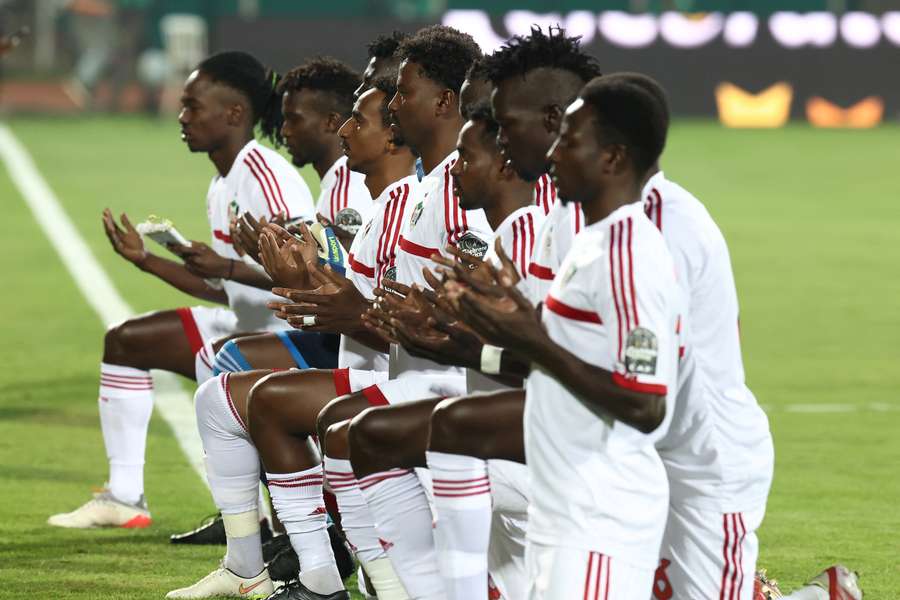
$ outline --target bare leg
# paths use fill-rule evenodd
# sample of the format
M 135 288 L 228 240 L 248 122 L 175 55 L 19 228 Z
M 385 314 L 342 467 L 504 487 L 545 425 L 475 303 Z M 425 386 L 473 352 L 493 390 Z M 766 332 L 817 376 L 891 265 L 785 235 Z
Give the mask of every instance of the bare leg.
M 170 371 L 193 379 L 195 375 L 194 370 L 194 355 L 180 318 L 175 309 L 150 313 L 130 319 L 109 328 L 104 339 L 103 363 L 146 370 L 159 369 Z
M 435 407 L 431 420 L 431 431 L 428 450 L 463 455 L 484 459 L 502 459 L 525 463 L 523 422 L 525 397 L 524 390 L 509 390 L 486 395 L 470 396 L 445 400 Z

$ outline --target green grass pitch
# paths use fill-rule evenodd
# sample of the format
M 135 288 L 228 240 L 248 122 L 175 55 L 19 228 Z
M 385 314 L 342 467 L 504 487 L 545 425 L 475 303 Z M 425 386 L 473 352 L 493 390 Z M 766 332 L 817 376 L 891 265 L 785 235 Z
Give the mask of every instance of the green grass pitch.
M 789 590 L 834 561 L 841 561 L 860 571 L 867 598 L 882 599 L 900 597 L 900 438 L 900 345 L 900 202 L 896 126 L 866 132 L 818 131 L 801 125 L 773 131 L 729 131 L 709 122 L 677 122 L 662 164 L 668 175 L 703 199 L 729 239 L 741 301 L 744 353 L 749 383 L 769 415 L 776 442 L 776 475 L 761 536 L 761 563 Z M 150 599 L 204 576 L 222 556 L 222 548 L 169 546 L 167 534 L 191 528 L 213 508 L 207 489 L 187 464 L 166 424 L 155 415 L 150 429 L 146 485 L 156 524 L 145 531 L 65 531 L 45 526 L 47 515 L 74 508 L 88 498 L 91 486 L 102 484 L 107 473 L 95 405 L 103 327 L 73 284 L 5 172 L 0 168 L 0 260 L 5 288 L 0 297 L 0 572 L 0 597 Z M 171 218 L 189 238 L 208 239 L 204 198 L 212 168 L 205 156 L 189 154 L 179 141 L 176 124 L 124 119 L 17 119 L 10 123 L 126 300 L 139 312 L 184 305 L 192 301 L 115 257 L 102 231 L 99 212 L 107 206 L 138 219 L 152 213 Z

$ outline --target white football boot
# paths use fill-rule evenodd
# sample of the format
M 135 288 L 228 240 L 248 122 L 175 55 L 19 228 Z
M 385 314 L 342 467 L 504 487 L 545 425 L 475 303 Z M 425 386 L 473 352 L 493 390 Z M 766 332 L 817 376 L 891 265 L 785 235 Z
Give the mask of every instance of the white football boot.
M 149 527 L 153 522 L 145 500 L 142 495 L 137 504 L 127 504 L 116 499 L 107 490 L 95 494 L 91 500 L 72 512 L 53 515 L 46 521 L 50 525 L 59 527 L 84 529 L 102 527 L 141 528 Z
M 845 565 L 837 564 L 827 569 L 812 579 L 806 584 L 809 586 L 817 586 L 829 593 L 829 600 L 862 600 L 863 594 L 858 582 L 858 574 L 849 570 Z
M 266 569 L 254 577 L 250 578 L 242 578 L 223 566 L 221 566 L 191 586 L 174 590 L 165 595 L 167 599 L 196 599 L 211 598 L 220 596 L 253 599 L 265 598 L 274 592 L 273 584 Z

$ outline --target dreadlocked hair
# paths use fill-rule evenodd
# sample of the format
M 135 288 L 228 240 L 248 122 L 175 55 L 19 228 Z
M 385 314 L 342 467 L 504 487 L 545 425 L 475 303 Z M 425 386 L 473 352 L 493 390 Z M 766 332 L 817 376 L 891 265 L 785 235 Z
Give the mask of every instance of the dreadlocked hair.
M 205 59 L 197 66 L 198 70 L 214 81 L 228 86 L 244 95 L 249 101 L 252 112 L 252 120 L 254 127 L 258 125 L 262 136 L 276 146 L 280 146 L 283 140 L 280 131 L 283 120 L 280 97 L 277 88 L 280 77 L 275 71 L 265 67 L 254 57 L 248 53 L 237 51 L 228 51 L 215 54 Z
M 329 57 L 315 57 L 286 73 L 278 86 L 279 94 L 298 91 L 304 89 L 320 92 L 327 98 L 319 108 L 324 112 L 334 112 L 339 114 L 345 121 L 351 114 L 354 98 L 354 92 L 361 83 L 361 76 L 349 66 L 339 60 Z
M 391 34 L 380 35 L 367 45 L 367 49 L 369 58 L 383 59 L 392 57 L 401 43 L 410 36 L 406 33 L 395 30 Z
M 490 103 L 486 101 L 482 101 L 474 104 L 469 110 L 468 121 L 482 125 L 483 129 L 483 140 L 489 145 L 496 146 L 496 140 L 499 129 L 499 123 L 494 119 L 491 108 Z
M 420 30 L 413 36 L 403 41 L 397 51 L 399 58 L 415 63 L 421 67 L 426 77 L 458 94 L 469 68 L 474 60 L 482 57 L 482 52 L 472 36 L 445 25 L 433 25 Z
M 586 82 L 601 74 L 595 59 L 581 50 L 580 37 L 567 37 L 563 28 L 551 26 L 546 34 L 537 26 L 533 26 L 529 36 L 514 36 L 501 48 L 485 59 L 487 76 L 494 85 L 515 76 L 523 77 L 531 71 L 540 68 L 558 69 L 570 72 Z

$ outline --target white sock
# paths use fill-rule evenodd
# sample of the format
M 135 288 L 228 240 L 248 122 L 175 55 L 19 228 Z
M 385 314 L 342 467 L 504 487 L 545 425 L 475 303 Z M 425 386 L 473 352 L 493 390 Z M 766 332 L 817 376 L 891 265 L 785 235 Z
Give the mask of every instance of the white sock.
M 428 451 L 425 456 L 432 475 L 434 501 L 437 517 L 434 535 L 439 567 L 446 587 L 448 598 L 454 600 L 487 600 L 488 586 L 488 557 L 492 512 L 490 488 L 486 461 L 468 456 Z
M 327 530 L 326 512 L 323 496 L 323 469 L 321 464 L 311 468 L 297 473 L 266 473 L 269 490 L 277 515 L 284 526 L 300 562 L 300 581 L 314 593 L 329 594 L 345 589 L 337 569 Z
M 262 551 L 260 542 L 258 500 L 259 472 L 259 457 L 231 402 L 228 381 L 229 374 L 223 374 L 207 381 L 198 387 L 195 397 L 195 406 L 198 428 L 205 452 L 207 477 L 215 504 L 222 513 L 226 529 L 228 547 L 225 566 L 242 577 L 254 577 L 263 569 Z
M 198 385 L 203 383 L 213 377 L 213 361 L 211 357 L 215 354 L 212 350 L 212 346 L 210 342 L 206 342 L 195 355 L 195 379 Z
M 101 363 L 101 377 L 98 402 L 101 425 L 109 466 L 109 488 L 112 495 L 120 501 L 133 504 L 139 501 L 144 492 L 143 471 L 148 426 L 153 408 L 153 384 L 149 371 L 105 363 Z
M 325 474 L 331 490 L 335 497 L 341 516 L 341 526 L 356 556 L 369 577 L 379 599 L 384 600 L 398 600 L 408 597 L 405 590 L 379 541 L 373 516 L 355 478 L 350 461 L 330 457 L 326 455 L 324 459 Z
M 830 600 L 829 592 L 818 586 L 811 585 L 807 585 L 787 595 L 783 596 L 783 600 Z
M 396 469 L 385 472 L 372 474 L 359 480 L 359 485 L 375 518 L 376 527 L 380 540 L 410 597 L 419 600 L 434 600 L 447 598 L 438 568 L 432 532 L 432 515 L 425 492 L 418 478 L 411 470 Z
M 227 540 L 227 549 L 224 561 L 224 566 L 240 577 L 251 578 L 261 573 L 265 566 L 262 558 L 260 526 L 258 511 L 256 509 L 237 514 L 229 514 L 223 513 L 223 523 L 225 528 Z

